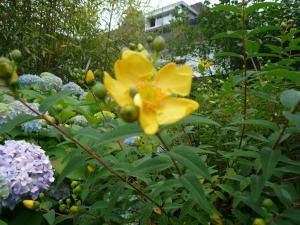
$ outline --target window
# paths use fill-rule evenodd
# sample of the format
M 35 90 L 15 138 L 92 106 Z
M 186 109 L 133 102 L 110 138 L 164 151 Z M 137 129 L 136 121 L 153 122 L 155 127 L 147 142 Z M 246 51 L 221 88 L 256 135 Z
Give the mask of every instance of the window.
M 155 18 L 150 18 L 149 23 L 150 23 L 150 27 L 154 27 L 155 25 Z

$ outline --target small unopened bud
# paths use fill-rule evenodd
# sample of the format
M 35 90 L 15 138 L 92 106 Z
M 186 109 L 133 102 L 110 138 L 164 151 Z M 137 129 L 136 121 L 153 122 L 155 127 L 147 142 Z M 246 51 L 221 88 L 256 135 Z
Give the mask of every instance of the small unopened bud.
M 76 181 L 72 181 L 70 186 L 72 187 L 70 188 L 74 188 L 80 184 L 80 182 Z
M 14 72 L 14 69 L 12 63 L 9 59 L 2 57 L 0 57 L 0 80 L 1 78 L 3 79 L 7 79 L 11 77 L 13 72 Z
M 136 88 L 130 88 L 129 93 L 129 94 L 133 99 L 135 96 L 138 92 Z
M 85 82 L 89 85 L 93 84 L 95 81 L 94 72 L 93 74 L 92 70 L 88 70 L 87 74 L 86 72 Z
M 63 213 L 66 212 L 67 208 L 67 205 L 66 204 L 63 204 L 59 205 L 59 211 Z
M 88 173 L 94 173 L 95 171 L 95 167 L 89 164 L 88 166 L 87 164 L 87 169 Z
M 153 40 L 153 37 L 151 36 L 147 36 L 146 40 L 148 44 L 151 44 Z
M 25 207 L 29 209 L 33 209 L 34 204 L 34 200 L 23 200 L 22 202 Z
M 154 207 L 153 210 L 156 214 L 161 215 L 162 215 L 162 212 L 160 208 L 158 207 Z
M 16 49 L 12 51 L 9 53 L 10 58 L 16 61 L 20 61 L 22 58 L 22 54 L 20 50 Z
M 129 43 L 129 49 L 134 50 L 136 49 L 136 45 L 133 43 Z
M 144 47 L 140 42 L 137 46 L 138 51 L 142 51 L 144 48 Z
M 256 218 L 253 223 L 253 225 L 266 225 L 265 220 L 261 218 Z
M 69 211 L 71 214 L 75 214 L 79 212 L 79 207 L 75 205 L 74 205 L 70 207 Z
M 159 36 L 155 38 L 153 42 L 153 49 L 157 52 L 161 52 L 165 47 L 165 41 L 163 37 L 161 36 Z
M 103 100 L 106 97 L 107 93 L 105 86 L 101 83 L 100 82 L 96 82 L 96 83 L 92 88 L 92 90 L 96 97 Z
M 133 122 L 137 120 L 139 115 L 139 111 L 138 107 L 133 104 L 128 104 L 123 107 L 122 108 L 120 112 L 120 115 L 123 120 L 127 122 Z

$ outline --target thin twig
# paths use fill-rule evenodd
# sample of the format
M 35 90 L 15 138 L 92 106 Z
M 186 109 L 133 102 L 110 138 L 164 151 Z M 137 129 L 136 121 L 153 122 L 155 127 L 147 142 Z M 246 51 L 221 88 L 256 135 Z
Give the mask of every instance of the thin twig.
M 99 156 L 97 154 L 95 151 L 88 147 L 83 144 L 75 138 L 70 135 L 62 128 L 56 124 L 54 123 L 46 117 L 44 117 L 41 113 L 34 109 L 24 101 L 21 99 L 18 100 L 26 107 L 34 113 L 39 116 L 43 119 L 45 120 L 52 126 L 67 138 L 71 140 L 72 142 L 80 147 L 94 158 L 108 171 L 115 177 L 122 182 L 127 184 L 140 194 L 142 196 L 147 199 L 159 208 L 160 208 L 163 213 L 168 216 L 167 212 L 165 211 L 163 207 L 142 190 L 131 183 L 125 178 L 123 177 L 115 171 Z
M 171 151 L 171 150 L 165 142 L 159 133 L 156 134 L 156 135 L 160 141 L 163 145 L 165 149 L 169 152 Z M 182 176 L 183 174 L 179 167 L 177 162 L 171 157 L 171 159 L 179 175 Z

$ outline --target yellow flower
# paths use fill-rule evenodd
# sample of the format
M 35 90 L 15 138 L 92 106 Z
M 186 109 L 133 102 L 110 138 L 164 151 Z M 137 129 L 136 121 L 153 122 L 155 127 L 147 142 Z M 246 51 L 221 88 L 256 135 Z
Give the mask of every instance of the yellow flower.
M 88 173 L 94 173 L 96 169 L 95 168 L 93 165 L 89 164 L 88 163 L 87 168 Z
M 134 104 L 139 107 L 139 121 L 145 133 L 149 135 L 153 135 L 158 131 L 159 125 L 167 124 L 171 124 L 176 122 L 195 111 L 199 107 L 198 103 L 192 100 L 184 98 L 176 97 L 173 95 L 186 96 L 190 93 L 193 73 L 191 68 L 185 65 L 177 67 L 175 63 L 170 63 L 166 65 L 158 71 L 157 71 L 147 57 L 143 53 L 126 50 L 123 54 L 121 59 L 116 61 L 114 68 L 116 79 L 113 79 L 109 74 L 105 72 L 104 81 L 105 86 L 111 95 L 121 107 L 123 107 L 128 104 Z M 132 96 L 132 90 L 136 90 L 135 96 Z
M 85 80 L 87 84 L 89 84 L 93 83 L 95 79 L 94 74 L 92 71 L 93 70 L 88 70 L 86 74 Z
M 212 64 L 212 62 L 201 59 L 198 63 L 198 65 L 199 65 L 205 68 L 209 68 Z

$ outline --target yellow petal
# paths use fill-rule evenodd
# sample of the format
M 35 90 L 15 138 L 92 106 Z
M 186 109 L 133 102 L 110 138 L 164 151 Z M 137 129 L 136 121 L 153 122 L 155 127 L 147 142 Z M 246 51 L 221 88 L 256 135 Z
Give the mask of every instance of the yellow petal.
M 154 83 L 169 94 L 175 93 L 176 94 L 183 96 L 185 96 L 189 94 L 191 89 L 192 79 L 193 73 L 192 68 L 186 65 L 181 66 L 177 67 L 175 63 L 169 63 L 163 67 L 154 78 Z
M 158 125 L 157 121 L 156 114 L 153 110 L 146 109 L 142 107 L 141 106 L 140 111 L 139 122 L 145 133 L 145 134 L 150 135 L 154 135 L 158 130 Z
M 157 112 L 157 119 L 159 124 L 171 124 L 176 122 L 195 111 L 199 106 L 199 104 L 195 101 L 189 99 L 183 98 L 167 97 L 162 104 L 162 105 Z
M 124 51 L 122 58 L 122 59 L 117 61 L 114 68 L 115 70 L 116 79 L 119 81 L 128 88 L 130 88 L 135 87 L 137 83 L 151 79 L 154 73 L 155 73 L 155 69 L 150 61 L 141 53 L 136 52 L 132 51 Z
M 125 86 L 119 81 L 112 78 L 111 77 L 108 73 L 105 72 L 104 75 L 104 84 L 106 88 L 110 94 L 121 107 L 125 106 L 124 105 L 132 103 L 132 99 L 129 94 L 129 89 Z

